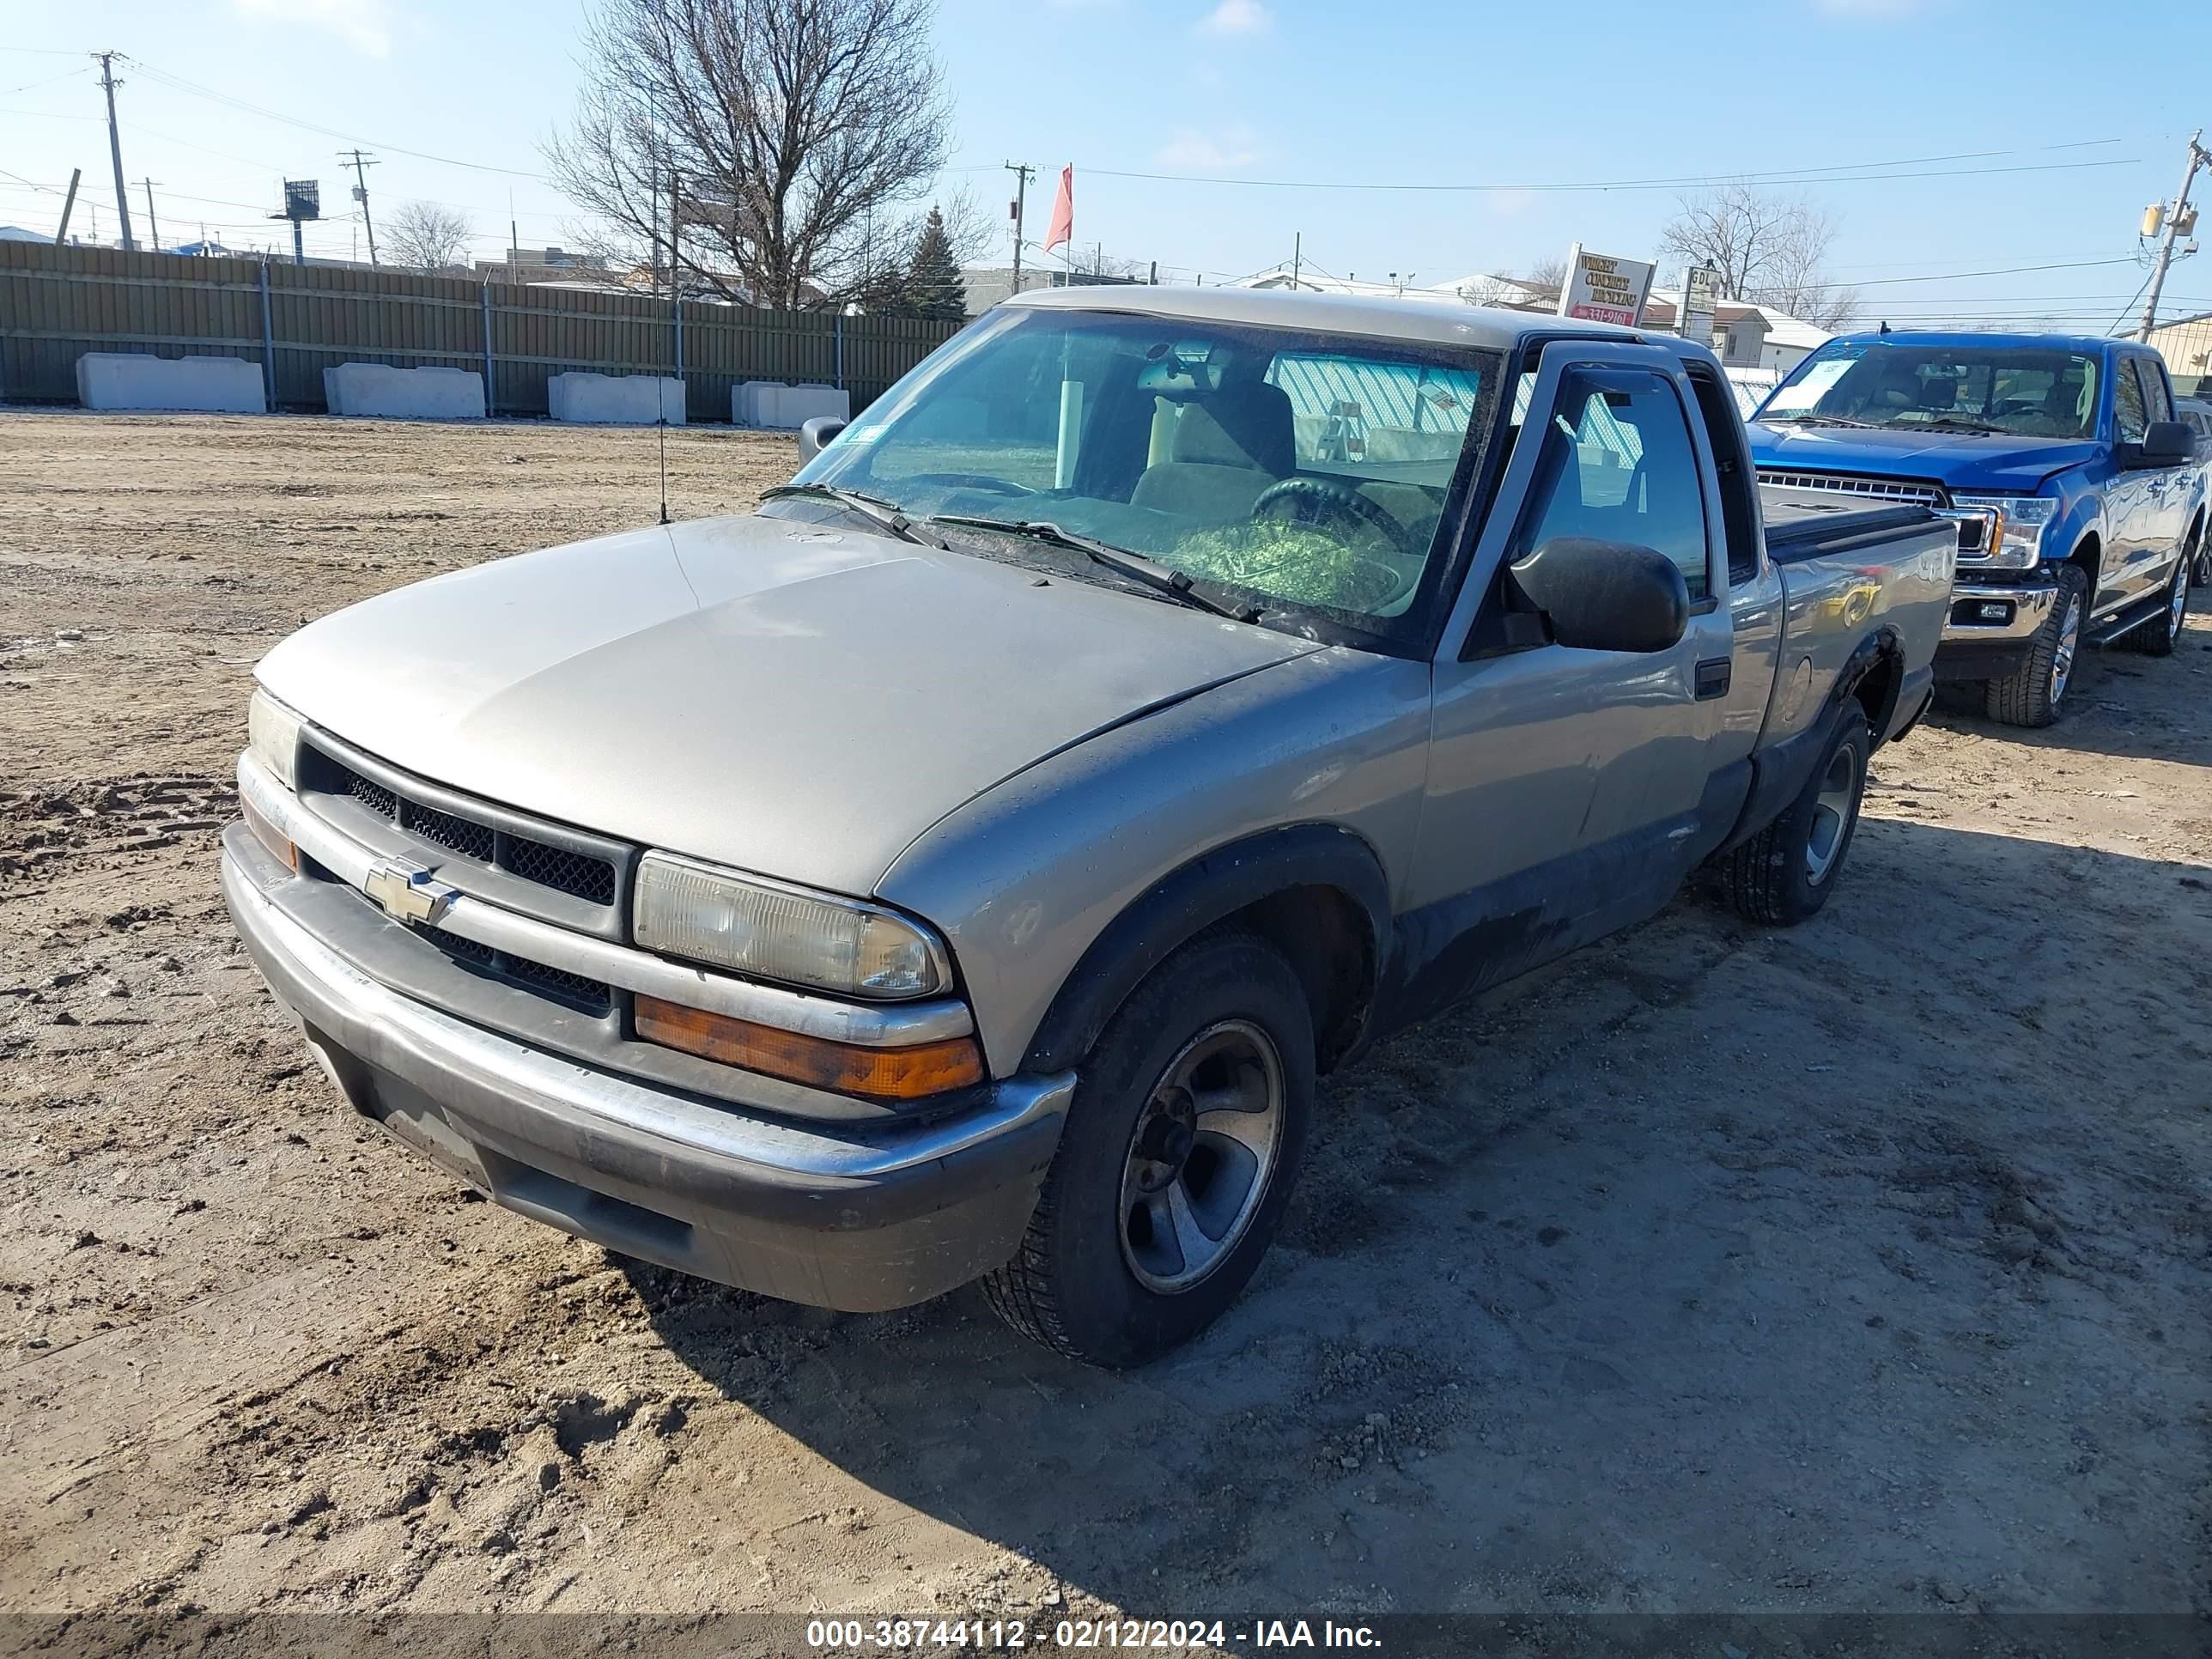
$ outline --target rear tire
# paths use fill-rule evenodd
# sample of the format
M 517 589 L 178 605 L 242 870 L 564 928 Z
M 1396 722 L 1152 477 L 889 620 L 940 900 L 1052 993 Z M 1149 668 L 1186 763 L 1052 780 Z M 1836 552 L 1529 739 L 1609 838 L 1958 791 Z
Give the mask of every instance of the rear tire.
M 2166 605 L 2158 616 L 2137 628 L 2129 638 L 2136 648 L 2144 654 L 2154 657 L 2171 656 L 2180 641 L 2187 614 L 2193 554 L 2187 554 L 2177 562 L 2166 597 Z
M 2048 618 L 2034 637 L 2025 662 L 2011 675 L 1988 682 L 1984 710 L 1988 718 L 2001 724 L 2031 728 L 2047 726 L 2057 719 L 2077 665 L 2088 604 L 2088 576 L 2080 566 L 2069 563 L 2057 567 L 2058 592 Z
M 1026 1234 L 1012 1259 L 982 1281 L 988 1303 L 1018 1332 L 1067 1358 L 1114 1369 L 1143 1365 L 1200 1333 L 1236 1300 L 1270 1243 L 1295 1181 L 1311 1116 L 1316 1063 L 1312 1017 L 1301 981 L 1280 953 L 1245 933 L 1204 933 L 1165 961 L 1128 997 L 1085 1059 L 1058 1149 Z
M 1820 911 L 1838 881 L 1859 818 L 1872 740 L 1871 732 L 1855 706 L 1839 722 L 1802 793 L 1772 823 L 1723 858 L 1717 868 L 1722 891 L 1745 918 L 1768 925 L 1795 926 Z

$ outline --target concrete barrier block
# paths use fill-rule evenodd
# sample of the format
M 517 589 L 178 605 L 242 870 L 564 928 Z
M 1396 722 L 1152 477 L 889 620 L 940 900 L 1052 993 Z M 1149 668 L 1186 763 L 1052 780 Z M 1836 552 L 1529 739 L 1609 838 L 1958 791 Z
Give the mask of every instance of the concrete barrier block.
M 818 384 L 802 384 L 785 389 L 780 400 L 784 418 L 778 423 L 796 429 L 807 420 L 819 416 L 830 416 L 841 420 L 850 420 L 850 398 L 848 392 Z
M 341 416 L 428 419 L 482 419 L 487 414 L 482 374 L 441 367 L 404 368 L 374 363 L 348 362 L 324 369 L 325 403 L 330 413 Z
M 773 381 L 747 381 L 732 388 L 732 421 L 738 425 L 780 429 L 797 429 L 806 420 L 820 415 L 849 419 L 849 393 L 818 384 L 792 386 Z
M 662 422 L 677 426 L 686 422 L 684 385 L 678 378 L 641 375 L 617 376 L 587 372 L 567 372 L 548 378 L 549 410 L 553 419 L 568 422 L 650 425 Z
M 261 366 L 234 356 L 191 356 L 170 359 L 136 353 L 84 353 L 76 364 L 78 400 L 86 409 L 249 413 L 267 412 Z

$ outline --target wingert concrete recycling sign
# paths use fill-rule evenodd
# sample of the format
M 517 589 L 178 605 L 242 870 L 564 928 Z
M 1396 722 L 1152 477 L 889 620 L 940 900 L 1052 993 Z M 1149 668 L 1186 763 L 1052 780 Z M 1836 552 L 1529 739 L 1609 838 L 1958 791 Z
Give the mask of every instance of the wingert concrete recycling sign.
M 1568 279 L 1562 290 L 1558 308 L 1559 316 L 1633 326 L 1638 322 L 1653 280 L 1654 264 L 1587 252 L 1579 242 L 1571 248 L 1568 263 Z

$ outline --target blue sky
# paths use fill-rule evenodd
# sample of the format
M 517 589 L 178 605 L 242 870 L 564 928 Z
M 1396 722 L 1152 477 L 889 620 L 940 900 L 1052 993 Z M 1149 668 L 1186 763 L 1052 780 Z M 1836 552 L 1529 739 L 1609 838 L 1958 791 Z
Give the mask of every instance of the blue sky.
M 966 184 L 995 217 L 1010 191 L 1005 160 L 1033 161 L 1032 235 L 1061 163 L 1077 167 L 1077 243 L 1214 282 L 1286 260 L 1300 232 L 1307 259 L 1331 274 L 1428 281 L 1526 267 L 1579 240 L 1605 252 L 1647 258 L 1678 188 L 1555 189 L 1555 185 L 1828 171 L 1802 191 L 1840 222 L 1831 267 L 1862 289 L 1869 319 L 2042 317 L 2101 332 L 2142 283 L 2136 231 L 2144 204 L 2173 191 L 2189 131 L 2212 116 L 2212 94 L 2190 92 L 2212 59 L 2212 15 L 2199 4 L 2112 3 L 2095 10 L 2053 0 L 1770 0 L 1765 4 L 1321 3 L 1319 0 L 939 0 L 939 49 L 957 107 L 951 188 Z M 165 242 L 209 233 L 230 244 L 268 238 L 281 176 L 319 176 L 333 211 L 348 206 L 336 152 L 358 140 L 381 158 L 368 177 L 377 206 L 427 198 L 467 210 L 486 254 L 504 246 L 510 190 L 524 246 L 560 242 L 573 216 L 541 178 L 538 143 L 568 111 L 582 7 L 498 0 L 88 0 L 69 7 L 16 5 L 0 47 L 0 222 L 51 227 L 71 166 L 86 171 L 77 228 L 116 231 L 99 88 L 80 53 L 108 46 L 143 62 L 121 69 L 125 156 L 140 235 L 149 175 Z M 2166 312 L 2212 309 L 2212 263 L 2185 262 L 2168 282 Z M 346 255 L 357 245 L 349 220 L 312 229 L 313 249 Z M 177 87 L 179 79 L 288 118 L 291 124 Z M 1344 189 L 1263 187 L 1254 180 L 1342 184 Z M 1953 273 L 2067 266 L 1940 281 Z M 1376 185 L 1487 185 L 1418 192 Z M 395 144 L 476 167 L 403 155 Z

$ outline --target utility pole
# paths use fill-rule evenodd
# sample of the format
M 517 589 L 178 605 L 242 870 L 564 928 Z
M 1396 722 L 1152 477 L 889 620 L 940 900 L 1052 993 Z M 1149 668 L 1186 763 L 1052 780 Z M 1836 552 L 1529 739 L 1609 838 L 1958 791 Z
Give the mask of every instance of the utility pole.
M 1293 292 L 1297 291 L 1300 286 L 1300 275 L 1302 265 L 1302 232 L 1294 233 L 1294 249 L 1292 278 Z
M 149 177 L 141 180 L 146 193 L 149 230 L 149 242 L 152 251 L 160 251 L 161 240 L 159 234 L 152 191 L 155 182 Z
M 1018 176 L 1017 195 L 1011 207 L 1013 224 L 1013 257 L 1012 283 L 1013 294 L 1022 292 L 1022 262 L 1023 233 L 1026 186 L 1035 169 L 1031 165 L 1007 162 L 1003 167 Z
M 2171 210 L 2166 214 L 2161 242 L 2152 274 L 2146 307 L 2137 336 L 2139 341 L 2148 342 L 2154 328 L 2161 291 L 2173 253 L 2177 235 L 2184 233 L 2185 222 L 2192 228 L 2195 219 L 2189 208 L 2189 193 L 2198 167 L 2212 163 L 2212 153 L 2208 153 L 2200 143 L 2201 130 L 2191 134 L 2183 180 Z
M 374 159 L 356 148 L 351 151 L 337 153 L 341 160 L 349 160 L 356 174 L 356 185 L 352 192 L 354 198 L 361 206 L 363 227 L 373 266 L 379 264 L 365 174 L 365 166 L 376 164 Z
M 72 176 L 65 200 L 59 228 L 54 239 L 56 246 L 65 245 L 69 224 L 82 175 L 82 168 L 73 168 Z
M 135 247 L 129 216 L 125 174 L 121 159 L 114 99 L 115 82 L 112 72 L 112 61 L 117 53 L 106 52 L 91 54 L 100 62 L 102 72 L 101 82 L 106 96 L 108 131 L 118 218 L 120 222 L 122 246 L 127 251 Z

